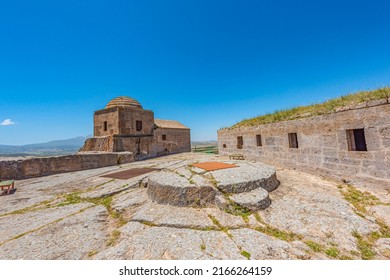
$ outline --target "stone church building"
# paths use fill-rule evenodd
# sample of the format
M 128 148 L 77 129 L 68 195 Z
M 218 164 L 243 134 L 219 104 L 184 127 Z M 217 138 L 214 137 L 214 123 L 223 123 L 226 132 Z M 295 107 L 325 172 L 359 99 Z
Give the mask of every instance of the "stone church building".
M 136 159 L 141 159 L 176 153 L 191 152 L 190 129 L 177 121 L 155 119 L 153 111 L 144 109 L 138 101 L 132 98 L 120 96 L 110 101 L 105 108 L 94 113 L 94 137 L 87 140 L 80 152 L 132 152 Z

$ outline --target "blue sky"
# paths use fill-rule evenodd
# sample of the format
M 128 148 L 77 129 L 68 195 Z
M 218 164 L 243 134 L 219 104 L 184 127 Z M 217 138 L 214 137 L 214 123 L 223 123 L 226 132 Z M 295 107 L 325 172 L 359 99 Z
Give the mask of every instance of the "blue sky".
M 157 118 L 178 120 L 191 128 L 193 141 L 217 139 L 216 131 L 222 127 L 231 125 L 243 119 L 285 108 L 318 102 L 347 93 L 390 85 L 390 1 L 298 1 L 259 1 L 147 0 L 39 1 L 1 0 L 0 5 L 0 124 L 0 144 L 26 144 L 93 134 L 93 111 L 103 108 L 110 99 L 120 95 L 130 96 L 140 101 L 145 108 L 153 110 Z

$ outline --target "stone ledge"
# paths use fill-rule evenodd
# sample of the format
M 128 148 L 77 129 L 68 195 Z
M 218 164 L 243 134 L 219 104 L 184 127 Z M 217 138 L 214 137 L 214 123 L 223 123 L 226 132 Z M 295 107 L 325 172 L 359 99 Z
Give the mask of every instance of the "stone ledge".
M 239 205 L 244 207 L 252 211 L 256 211 L 268 208 L 270 206 L 271 202 L 269 195 L 267 191 L 261 188 L 256 189 L 246 193 L 235 194 L 230 197 L 231 200 Z
M 110 166 L 114 166 L 120 164 L 129 163 L 134 161 L 134 155 L 131 153 L 80 153 L 78 154 L 52 157 L 30 158 L 22 160 L 0 161 L 0 178 L 4 180 L 9 179 L 19 180 L 56 174 L 70 172 L 92 169 Z

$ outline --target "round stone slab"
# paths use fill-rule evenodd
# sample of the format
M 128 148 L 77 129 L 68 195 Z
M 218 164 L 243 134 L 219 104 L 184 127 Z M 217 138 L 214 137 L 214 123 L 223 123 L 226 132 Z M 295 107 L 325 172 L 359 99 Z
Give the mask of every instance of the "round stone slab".
M 271 203 L 267 192 L 278 188 L 279 182 L 276 177 L 276 171 L 273 167 L 259 163 L 255 163 L 231 161 L 224 161 L 225 167 L 220 163 L 222 169 L 209 171 L 198 167 L 188 166 L 184 166 L 171 170 L 164 170 L 150 175 L 148 179 L 148 197 L 155 202 L 162 204 L 167 204 L 175 206 L 205 206 L 216 205 L 222 209 L 224 204 L 229 208 L 229 200 L 225 203 L 220 199 L 224 196 L 231 196 L 230 200 L 249 209 L 257 210 L 267 208 Z M 226 166 L 227 162 L 234 166 Z M 235 196 L 233 194 L 243 194 Z
M 262 188 L 269 192 L 273 191 L 279 186 L 279 182 L 276 176 L 276 171 L 274 167 L 260 163 L 245 162 L 229 161 L 224 162 L 237 165 L 237 167 L 233 168 L 218 170 L 210 172 L 218 184 L 218 189 L 224 192 L 229 193 L 239 193 L 248 192 L 258 188 Z
M 168 204 L 174 206 L 206 206 L 213 205 L 215 200 L 216 190 L 207 179 L 199 175 L 195 175 L 190 178 L 185 177 L 185 176 L 173 171 L 167 171 L 165 170 L 149 176 L 147 193 L 148 193 L 149 198 L 155 202 L 162 204 Z
M 252 211 L 255 211 L 265 209 L 270 206 L 271 202 L 268 192 L 262 188 L 258 188 L 249 192 L 236 194 L 230 196 L 230 200 L 231 200 L 239 205 L 244 207 Z

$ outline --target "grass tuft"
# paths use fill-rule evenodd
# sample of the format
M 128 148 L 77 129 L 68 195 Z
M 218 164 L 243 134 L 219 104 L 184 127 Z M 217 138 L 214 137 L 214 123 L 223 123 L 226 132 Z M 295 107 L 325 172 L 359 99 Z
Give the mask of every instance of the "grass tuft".
M 97 252 L 98 251 L 94 250 L 88 253 L 88 257 L 91 257 L 97 254 Z
M 148 221 L 142 221 L 139 223 L 141 223 L 147 226 L 154 227 L 157 225 L 152 222 Z
M 109 240 L 107 241 L 106 245 L 109 247 L 116 245 L 120 237 L 121 233 L 120 231 L 116 230 L 114 230 L 111 234 L 111 236 Z
M 345 200 L 346 200 L 353 205 L 356 210 L 361 214 L 366 214 L 367 212 L 367 207 L 379 204 L 381 202 L 378 198 L 371 194 L 367 192 L 363 192 L 357 189 L 351 185 L 346 185 L 345 188 L 342 188 L 341 192 Z
M 226 213 L 231 214 L 237 216 L 241 216 L 245 222 L 249 222 L 249 217 L 252 213 L 249 209 L 236 203 L 229 199 L 229 204 L 227 208 L 225 211 Z
M 360 253 L 362 259 L 365 260 L 371 260 L 375 257 L 375 253 L 373 249 L 373 244 L 374 240 L 369 238 L 366 238 L 360 235 L 358 232 L 354 231 L 353 234 L 357 241 L 357 246 Z
M 249 252 L 245 251 L 241 251 L 240 254 L 249 260 L 250 260 L 251 256 L 251 254 Z
M 10 213 L 8 213 L 0 215 L 0 217 L 12 215 L 24 214 L 30 212 L 41 210 L 47 208 L 51 208 L 51 203 L 55 200 L 47 200 L 28 207 L 17 210 Z
M 214 188 L 218 189 L 218 182 L 212 174 L 211 173 L 209 174 L 206 176 L 205 176 L 210 182 L 213 186 Z
M 208 216 L 215 226 L 216 225 L 219 229 L 219 230 L 227 234 L 229 238 L 232 238 L 232 235 L 228 232 L 228 228 L 224 227 L 218 220 L 217 218 L 210 214 Z
M 338 258 L 341 260 L 354 260 L 352 257 L 344 255 L 343 255 Z
M 323 245 L 320 244 L 310 240 L 304 242 L 306 245 L 312 249 L 312 251 L 317 252 L 322 252 L 324 249 Z
M 326 250 L 325 249 L 325 254 L 332 258 L 337 258 L 339 256 L 340 252 L 337 248 L 333 247 L 331 248 L 330 248 Z
M 253 214 L 256 220 L 260 223 L 264 225 L 265 226 L 256 227 L 255 230 L 282 240 L 290 242 L 292 241 L 301 240 L 303 239 L 303 236 L 292 232 L 288 231 L 281 230 L 271 226 L 266 223 L 265 222 L 259 214 L 259 213 L 255 212 Z
M 262 224 L 267 224 L 265 222 L 259 214 L 259 213 L 256 212 L 253 214 L 255 218 L 258 222 Z
M 301 240 L 303 237 L 303 236 L 296 234 L 292 232 L 281 230 L 268 225 L 267 225 L 263 227 L 256 227 L 255 230 L 256 230 L 263 233 L 281 240 L 289 242 L 297 240 Z
M 211 226 L 209 226 L 205 227 L 199 228 L 199 230 L 204 231 L 214 231 L 215 229 L 215 228 Z

